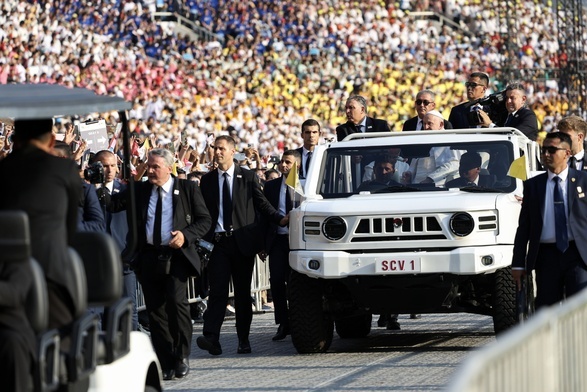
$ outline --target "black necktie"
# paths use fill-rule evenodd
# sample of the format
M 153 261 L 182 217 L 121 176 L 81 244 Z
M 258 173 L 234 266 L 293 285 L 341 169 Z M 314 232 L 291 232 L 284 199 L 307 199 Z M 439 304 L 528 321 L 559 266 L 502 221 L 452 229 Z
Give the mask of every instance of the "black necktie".
M 223 186 L 223 224 L 225 231 L 232 231 L 232 205 L 230 189 L 228 181 L 229 181 L 228 173 L 227 175 L 226 171 L 223 175 L 224 179 Z
M 162 215 L 162 188 L 158 186 L 157 190 L 158 196 L 156 205 L 153 232 L 153 245 L 157 246 L 161 246 L 161 237 Z
M 573 156 L 571 156 L 569 160 L 569 167 L 574 168 L 572 169 L 576 169 L 576 163 L 577 161 L 575 157 Z
M 362 133 L 362 125 L 356 125 L 356 128 L 358 133 Z
M 475 182 L 473 182 L 469 181 L 467 184 L 467 186 L 471 186 L 474 187 L 476 186 Z
M 304 177 L 306 177 L 308 172 L 308 170 L 310 163 L 312 155 L 312 152 L 308 152 L 306 161 L 304 169 Z
M 511 122 L 513 118 L 513 115 L 512 114 L 508 114 L 507 118 L 505 122 L 504 126 L 509 126 L 509 125 Z
M 290 212 L 293 207 L 292 200 L 290 193 L 290 191 L 287 186 L 285 186 L 286 200 L 286 210 L 285 212 L 286 214 Z
M 553 193 L 554 205 L 555 221 L 556 241 L 556 245 L 559 250 L 563 253 L 567 250 L 568 246 L 568 237 L 566 216 L 563 195 L 560 183 L 561 180 L 559 176 L 552 178 L 555 183 Z

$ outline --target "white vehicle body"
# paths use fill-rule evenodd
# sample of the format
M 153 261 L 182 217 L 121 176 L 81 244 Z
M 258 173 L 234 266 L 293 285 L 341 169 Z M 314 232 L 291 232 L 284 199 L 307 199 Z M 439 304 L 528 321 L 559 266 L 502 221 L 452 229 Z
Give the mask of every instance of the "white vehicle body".
M 296 320 L 297 289 L 306 292 L 300 299 L 307 303 L 307 288 L 314 285 L 317 292 L 321 291 L 325 304 L 323 311 L 336 321 L 337 331 L 342 330 L 345 338 L 365 335 L 367 321 L 359 314 L 456 312 L 462 311 L 494 315 L 504 293 L 494 294 L 494 282 L 505 282 L 507 321 L 496 322 L 496 332 L 513 324 L 511 277 L 509 272 L 518 217 L 521 207 L 522 181 L 506 175 L 511 163 L 523 155 L 528 157 L 522 171 L 529 175 L 536 170 L 537 145 L 512 128 L 482 130 L 455 130 L 353 135 L 344 141 L 318 146 L 314 152 L 304 187 L 304 197 L 299 207 L 290 212 L 290 265 L 294 271 L 293 288 L 295 293 L 289 304 Z M 491 188 L 475 187 L 447 188 L 444 183 L 459 176 L 458 170 L 435 184 L 410 184 L 376 188 L 365 191 L 360 162 L 384 155 L 388 150 L 401 148 L 401 156 L 408 162 L 424 158 L 435 148 L 449 148 L 460 155 L 466 152 L 477 152 L 482 158 L 481 172 L 494 184 Z M 308 345 L 307 330 L 296 334 L 295 327 L 292 335 L 298 351 L 313 352 L 316 341 Z

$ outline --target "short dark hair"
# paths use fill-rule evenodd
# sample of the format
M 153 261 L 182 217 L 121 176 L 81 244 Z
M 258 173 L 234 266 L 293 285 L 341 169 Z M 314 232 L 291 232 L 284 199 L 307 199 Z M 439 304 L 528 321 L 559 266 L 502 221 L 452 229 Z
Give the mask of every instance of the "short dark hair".
M 557 125 L 558 130 L 571 130 L 584 135 L 584 137 L 587 133 L 587 121 L 580 117 L 575 115 L 573 115 L 562 118 Z
M 214 141 L 223 140 L 226 142 L 232 147 L 234 148 L 236 146 L 236 142 L 235 141 L 231 136 L 225 135 L 219 135 Z
M 484 72 L 474 72 L 469 75 L 469 78 L 471 78 L 475 77 L 481 79 L 484 83 L 485 87 L 488 87 L 489 83 L 489 76 Z
M 397 157 L 395 157 L 390 154 L 383 154 L 378 156 L 375 160 L 374 166 L 374 170 L 379 164 L 384 163 L 391 163 L 393 166 L 395 171 L 395 162 L 397 161 Z
M 547 133 L 544 140 L 553 139 L 558 139 L 560 143 L 567 143 L 569 146 L 569 148 L 572 148 L 572 140 L 568 134 L 561 132 L 550 132 L 552 133 Z
M 305 128 L 311 126 L 316 126 L 318 127 L 318 131 L 320 131 L 320 125 L 318 121 L 314 119 L 308 119 L 304 121 L 301 126 L 302 133 L 303 133 Z
M 53 148 L 55 150 L 61 151 L 62 152 L 64 157 L 68 158 L 72 158 L 72 153 L 71 146 L 65 142 L 63 141 L 55 141 L 55 144 Z

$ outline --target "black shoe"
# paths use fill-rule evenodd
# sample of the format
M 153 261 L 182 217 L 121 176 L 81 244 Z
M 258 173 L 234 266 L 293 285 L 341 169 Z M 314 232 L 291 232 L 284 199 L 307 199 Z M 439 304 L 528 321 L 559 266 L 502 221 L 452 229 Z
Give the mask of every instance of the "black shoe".
M 214 341 L 204 336 L 201 336 L 197 338 L 196 342 L 197 344 L 200 349 L 208 351 L 211 355 L 221 355 L 222 353 L 221 345 L 218 341 Z
M 162 370 L 163 381 L 164 380 L 172 380 L 174 376 L 175 372 L 174 369 L 165 369 L 167 370 Z
M 247 354 L 251 353 L 252 350 L 251 349 L 250 343 L 248 339 L 239 339 L 238 349 L 237 350 L 237 354 Z
M 393 319 L 392 319 L 387 322 L 386 330 L 401 330 L 400 325 L 397 320 Z
M 421 318 L 421 314 L 410 314 L 410 319 L 419 319 Z
M 381 314 L 377 322 L 378 327 L 385 327 L 387 323 L 387 315 L 385 315 Z
M 184 358 L 178 360 L 175 367 L 175 377 L 178 378 L 183 378 L 188 374 L 190 369 L 189 366 L 189 362 L 188 358 Z
M 272 338 L 273 341 L 279 341 L 285 339 L 290 333 L 290 327 L 284 324 L 280 324 L 278 328 L 277 332 Z

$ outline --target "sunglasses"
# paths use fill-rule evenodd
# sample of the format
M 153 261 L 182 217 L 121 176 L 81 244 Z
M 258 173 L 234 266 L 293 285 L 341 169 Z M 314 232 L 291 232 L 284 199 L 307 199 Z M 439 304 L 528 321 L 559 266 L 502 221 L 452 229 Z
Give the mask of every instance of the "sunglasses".
M 562 148 L 553 146 L 546 146 L 548 147 L 543 147 L 541 148 L 541 152 L 542 154 L 546 154 L 547 152 L 551 155 L 555 154 L 558 150 L 567 150 L 566 148 Z
M 433 102 L 426 100 L 425 100 L 418 99 L 415 101 L 416 105 L 420 105 L 424 104 L 422 105 L 427 106 L 432 103 L 433 103 Z
M 482 84 L 480 84 L 472 82 L 466 82 L 465 84 L 466 88 L 475 88 L 479 86 L 484 87 L 486 87 Z

